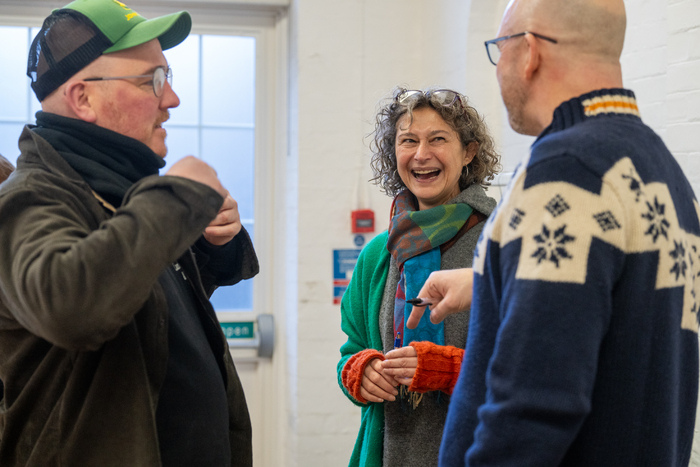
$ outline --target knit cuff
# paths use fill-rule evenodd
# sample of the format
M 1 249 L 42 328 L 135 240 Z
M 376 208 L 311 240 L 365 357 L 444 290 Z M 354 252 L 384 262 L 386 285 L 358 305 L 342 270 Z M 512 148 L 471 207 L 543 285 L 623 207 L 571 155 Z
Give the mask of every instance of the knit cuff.
M 464 350 L 453 346 L 442 346 L 429 342 L 413 342 L 409 344 L 417 351 L 417 366 L 415 374 L 409 387 L 409 391 L 413 391 L 421 393 L 430 391 L 441 390 L 447 394 L 451 395 L 458 378 L 464 354 Z
M 384 354 L 374 349 L 367 349 L 353 355 L 346 363 L 343 368 L 341 377 L 343 385 L 351 396 L 361 403 L 368 403 L 368 401 L 360 395 L 361 386 L 365 368 L 372 359 L 377 358 L 381 360 L 385 360 Z

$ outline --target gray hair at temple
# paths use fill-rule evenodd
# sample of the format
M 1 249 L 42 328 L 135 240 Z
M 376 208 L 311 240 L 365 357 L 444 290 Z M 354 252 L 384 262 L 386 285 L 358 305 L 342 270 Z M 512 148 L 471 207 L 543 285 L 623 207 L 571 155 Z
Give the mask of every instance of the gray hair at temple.
M 0 154 L 0 183 L 4 182 L 14 170 L 13 165 L 6 159 Z
M 398 98 L 407 89 L 399 87 L 393 91 L 393 96 L 381 105 L 376 117 L 375 128 L 370 146 L 372 153 L 370 164 L 374 177 L 370 180 L 380 187 L 381 191 L 393 197 L 406 188 L 398 173 L 395 148 L 397 125 L 403 116 L 407 114 L 412 117 L 412 111 L 425 107 L 429 107 L 436 111 L 447 124 L 456 131 L 460 138 L 463 147 L 467 147 L 470 142 L 477 142 L 479 146 L 477 153 L 468 167 L 468 171 L 464 170 L 459 180 L 460 191 L 477 182 L 484 187 L 490 185 L 489 181 L 501 170 L 500 155 L 496 153 L 493 139 L 490 135 L 486 124 L 474 107 L 470 106 L 466 97 L 456 92 L 459 100 L 448 106 L 433 102 L 431 92 L 438 89 L 426 89 L 422 95 L 414 97 L 408 104 L 399 103 Z

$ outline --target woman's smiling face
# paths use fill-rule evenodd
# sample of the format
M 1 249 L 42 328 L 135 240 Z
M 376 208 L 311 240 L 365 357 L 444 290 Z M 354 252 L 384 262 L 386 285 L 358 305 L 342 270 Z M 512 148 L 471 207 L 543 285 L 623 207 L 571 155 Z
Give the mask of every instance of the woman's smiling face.
M 463 167 L 470 163 L 477 151 L 477 143 L 470 143 L 467 148 L 463 146 L 456 131 L 450 127 L 433 108 L 423 107 L 413 111 L 413 119 L 407 114 L 398 120 L 395 146 L 398 173 L 406 187 L 417 197 L 420 210 L 428 209 L 445 203 L 460 193 L 459 182 Z

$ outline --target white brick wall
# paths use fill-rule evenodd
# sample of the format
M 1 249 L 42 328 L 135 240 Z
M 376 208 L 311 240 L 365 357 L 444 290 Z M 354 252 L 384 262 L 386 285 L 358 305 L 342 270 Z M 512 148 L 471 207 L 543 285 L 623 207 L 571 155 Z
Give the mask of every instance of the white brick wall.
M 682 166 L 696 193 L 700 193 L 700 171 L 698 166 L 700 162 L 700 2 L 696 0 L 669 0 L 666 5 L 665 28 L 667 37 L 666 70 L 667 68 L 665 107 L 666 118 L 664 131 L 665 140 L 669 148 Z M 627 3 L 630 10 L 641 8 L 645 2 L 636 1 Z M 660 59 L 659 62 L 652 62 L 655 67 L 663 68 L 664 64 Z M 652 21 L 651 14 L 639 19 Z

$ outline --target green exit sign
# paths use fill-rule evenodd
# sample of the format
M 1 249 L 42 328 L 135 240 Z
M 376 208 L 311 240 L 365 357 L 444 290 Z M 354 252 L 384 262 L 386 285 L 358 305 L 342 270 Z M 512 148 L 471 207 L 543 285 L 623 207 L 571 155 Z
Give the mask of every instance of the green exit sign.
M 254 324 L 253 320 L 248 322 L 234 322 L 220 323 L 222 329 L 227 339 L 243 339 L 254 338 Z

